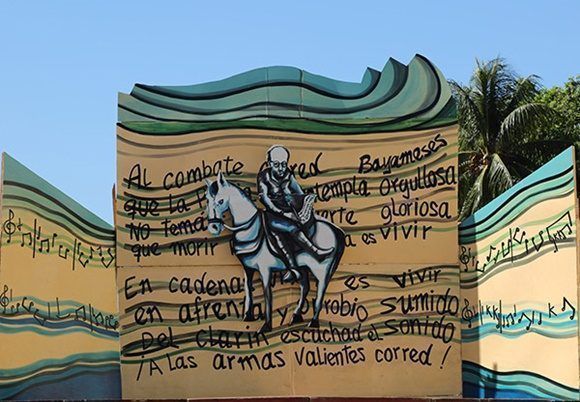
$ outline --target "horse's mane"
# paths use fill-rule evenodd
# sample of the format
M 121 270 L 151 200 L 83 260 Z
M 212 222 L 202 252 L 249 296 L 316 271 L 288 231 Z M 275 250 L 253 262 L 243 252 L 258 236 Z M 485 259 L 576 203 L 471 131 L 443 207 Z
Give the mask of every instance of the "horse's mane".
M 242 196 L 244 198 L 249 201 L 253 204 L 255 205 L 255 204 L 252 199 L 248 196 L 244 190 L 240 188 L 237 184 L 229 182 L 229 184 L 234 186 L 239 192 Z

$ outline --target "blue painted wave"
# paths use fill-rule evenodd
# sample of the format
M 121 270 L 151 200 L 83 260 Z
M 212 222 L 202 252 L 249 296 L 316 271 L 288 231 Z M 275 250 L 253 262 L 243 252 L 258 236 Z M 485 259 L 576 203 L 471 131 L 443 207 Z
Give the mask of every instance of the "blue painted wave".
M 115 339 L 119 337 L 118 331 L 92 325 L 88 322 L 71 319 L 69 320 L 50 321 L 48 320 L 41 322 L 32 317 L 24 318 L 18 318 L 0 317 L 0 333 L 11 333 L 26 332 L 30 331 L 49 336 L 54 335 L 61 335 L 68 334 L 72 332 L 80 332 L 99 337 Z
M 465 328 L 461 331 L 463 343 L 476 342 L 488 336 L 496 335 L 511 339 L 520 337 L 529 333 L 535 333 L 550 338 L 566 338 L 578 336 L 578 323 L 577 319 L 570 320 L 569 314 L 561 314 L 556 317 L 548 318 L 546 313 L 530 309 L 526 309 L 518 312 L 513 324 L 506 314 L 502 316 L 502 324 L 501 333 L 498 324 L 498 320 L 487 316 L 485 316 L 483 326 L 477 314 L 471 320 L 472 328 Z M 530 318 L 534 317 L 532 324 L 522 315 L 524 314 Z M 539 317 L 543 317 L 540 325 L 539 323 Z M 467 322 L 464 318 L 462 320 L 463 325 Z M 506 323 L 510 323 L 509 327 Z
M 573 400 L 578 400 L 580 396 L 580 390 L 557 382 L 542 375 L 531 372 L 518 370 L 518 371 L 501 372 L 493 370 L 469 361 L 462 361 L 463 381 L 463 396 L 473 398 L 539 398 Z
M 70 394 L 72 399 L 81 399 L 107 397 L 118 398 L 120 395 L 119 352 L 115 351 L 82 353 L 63 357 L 39 360 L 25 366 L 0 370 L 0 399 L 29 399 L 28 391 L 42 392 L 42 399 L 52 398 L 61 399 L 69 399 Z M 62 383 L 67 382 L 78 385 L 69 390 L 63 389 Z
M 74 365 L 52 372 L 44 373 L 22 380 L 18 380 L 5 384 L 0 385 L 0 398 L 17 400 L 52 399 L 120 399 L 121 395 L 120 367 L 118 363 L 110 363 L 94 366 Z
M 58 358 L 51 358 L 39 360 L 25 366 L 8 369 L 2 369 L 0 372 L 0 381 L 4 381 L 8 379 L 22 378 L 34 375 L 45 370 L 72 366 L 78 364 L 96 364 L 113 363 L 118 361 L 120 356 L 119 351 L 102 351 L 104 352 L 80 353 Z

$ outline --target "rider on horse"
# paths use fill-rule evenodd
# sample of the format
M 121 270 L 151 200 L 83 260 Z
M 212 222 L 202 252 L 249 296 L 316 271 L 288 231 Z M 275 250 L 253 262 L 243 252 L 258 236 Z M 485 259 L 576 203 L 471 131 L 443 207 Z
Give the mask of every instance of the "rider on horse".
M 260 172 L 257 179 L 260 199 L 266 208 L 265 219 L 268 231 L 275 241 L 287 269 L 283 279 L 285 281 L 298 280 L 301 276 L 297 266 L 296 260 L 293 250 L 293 244 L 297 243 L 301 248 L 320 260 L 325 258 L 332 253 L 334 249 L 322 249 L 312 243 L 297 215 L 295 204 L 295 198 L 303 198 L 304 193 L 292 173 L 288 168 L 289 152 L 284 146 L 274 145 L 268 151 L 268 167 Z

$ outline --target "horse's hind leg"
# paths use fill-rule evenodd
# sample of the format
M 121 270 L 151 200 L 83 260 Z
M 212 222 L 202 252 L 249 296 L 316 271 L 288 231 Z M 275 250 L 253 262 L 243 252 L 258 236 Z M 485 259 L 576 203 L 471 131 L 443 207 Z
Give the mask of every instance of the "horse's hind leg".
M 328 285 L 328 283 L 325 276 L 320 278 L 317 277 L 318 281 L 317 286 L 317 293 L 315 301 L 314 312 L 313 317 L 310 322 L 308 326 L 312 328 L 319 328 L 319 315 L 321 311 L 325 292 Z
M 297 307 L 295 309 L 290 323 L 291 325 L 303 322 L 302 312 L 304 307 L 305 302 L 310 289 L 310 285 L 308 271 L 304 271 L 301 277 L 300 282 L 300 296 Z
M 243 321 L 253 321 L 255 320 L 253 308 L 253 280 L 254 270 L 250 269 L 251 268 L 244 267 L 245 278 L 244 287 L 245 294 L 244 305 L 244 314 Z
M 266 269 L 260 269 L 260 273 L 262 282 L 263 289 L 265 302 L 265 322 L 259 332 L 264 333 L 268 332 L 272 330 L 272 300 L 271 277 L 271 272 L 267 267 Z

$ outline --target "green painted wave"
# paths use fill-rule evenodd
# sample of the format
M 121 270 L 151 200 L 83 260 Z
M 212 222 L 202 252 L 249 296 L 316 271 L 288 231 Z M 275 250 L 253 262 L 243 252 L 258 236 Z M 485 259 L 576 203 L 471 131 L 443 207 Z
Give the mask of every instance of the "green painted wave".
M 456 122 L 456 107 L 448 84 L 441 72 L 425 57 L 417 54 L 407 66 L 390 58 L 381 72 L 367 69 L 360 83 L 344 82 L 320 76 L 292 67 L 268 67 L 250 71 L 219 81 L 187 86 L 157 86 L 136 84 L 130 94 L 119 94 L 118 121 L 125 127 L 140 134 L 173 134 L 229 128 L 257 128 L 316 133 L 360 133 L 376 131 L 387 131 L 446 126 Z
M 6 153 L 3 156 L 4 167 L 3 186 L 3 199 L 8 195 L 20 195 L 24 194 L 31 199 L 65 214 L 78 222 L 82 222 L 97 232 L 101 233 L 110 237 L 113 233 L 112 226 L 108 223 L 94 214 L 67 195 L 46 181 Z

